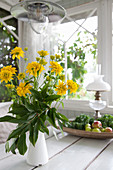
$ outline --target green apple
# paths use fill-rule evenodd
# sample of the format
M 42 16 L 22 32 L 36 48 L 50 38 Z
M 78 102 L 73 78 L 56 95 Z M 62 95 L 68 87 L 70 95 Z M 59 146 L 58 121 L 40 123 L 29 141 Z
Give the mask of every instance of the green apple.
M 105 128 L 101 128 L 101 130 L 100 128 L 101 132 L 105 132 Z
M 100 133 L 101 132 L 99 128 L 95 128 L 91 130 L 93 131 L 91 132 L 99 132 Z
M 92 126 L 88 123 L 88 124 L 85 125 L 85 128 L 90 127 Z
M 91 126 L 87 127 L 86 126 L 85 131 L 91 131 L 91 127 L 89 127 Z

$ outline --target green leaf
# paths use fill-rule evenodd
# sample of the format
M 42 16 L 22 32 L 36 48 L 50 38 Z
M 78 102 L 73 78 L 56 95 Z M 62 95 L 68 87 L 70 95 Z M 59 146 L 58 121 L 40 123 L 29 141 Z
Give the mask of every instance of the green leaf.
M 0 118 L 0 122 L 4 122 L 17 123 L 24 123 L 28 121 L 26 120 L 18 119 L 14 117 L 10 116 L 5 116 Z
M 48 103 L 43 102 L 39 102 L 40 107 L 43 111 L 48 108 L 50 107 L 46 104 Z
M 26 139 L 26 134 L 25 133 L 20 136 L 17 144 L 19 152 L 21 155 L 24 155 L 27 150 Z
M 23 129 L 26 127 L 26 124 L 19 126 L 17 129 L 13 130 L 11 134 L 9 135 L 8 140 L 12 139 L 10 138 L 15 138 L 21 134 Z
M 61 131 L 63 131 L 63 125 L 58 119 L 58 124 Z
M 31 92 L 36 99 L 40 101 L 43 101 L 43 98 L 40 92 L 33 89 L 30 89 Z
M 60 98 L 62 96 L 58 95 L 51 95 L 46 98 L 45 99 L 46 102 L 51 102 Z
M 9 141 L 7 141 L 5 145 L 5 149 L 6 153 L 10 151 L 9 145 Z
M 31 123 L 30 127 L 29 138 L 30 142 L 34 145 L 32 146 L 35 146 L 34 133 L 34 127 Z
M 49 135 L 49 130 L 48 129 L 41 118 L 40 117 L 42 131 L 45 132 Z
M 14 142 L 9 149 L 10 149 L 10 151 L 14 154 L 16 154 L 15 150 L 17 147 L 16 143 Z
M 23 105 L 17 104 L 13 104 L 11 112 L 10 110 L 9 113 L 11 113 L 22 116 L 28 113 L 29 113 L 28 109 L 25 109 L 27 108 Z
M 27 109 L 28 110 L 31 112 L 34 112 L 35 110 L 35 106 L 33 104 L 29 103 L 26 101 L 25 102 L 25 106 Z
M 56 123 L 55 125 L 55 121 L 54 123 L 50 117 L 47 117 L 47 121 L 53 126 L 56 128 L 57 128 Z
M 66 121 L 69 121 L 67 117 L 64 115 L 60 113 L 58 113 L 56 114 L 60 116 L 58 117 Z
M 44 98 L 48 97 L 47 90 L 48 92 L 48 84 L 45 84 L 41 90 L 41 94 L 43 97 Z
M 39 126 L 37 121 L 34 127 L 34 138 L 35 144 L 38 138 L 38 134 L 39 128 L 38 130 Z

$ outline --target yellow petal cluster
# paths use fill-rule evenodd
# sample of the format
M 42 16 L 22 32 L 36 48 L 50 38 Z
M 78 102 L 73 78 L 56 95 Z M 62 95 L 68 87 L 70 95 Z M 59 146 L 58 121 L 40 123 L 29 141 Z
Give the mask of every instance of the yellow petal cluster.
M 7 84 L 9 80 L 10 82 L 13 78 L 12 79 L 13 74 L 10 72 L 12 71 L 4 70 L 0 72 L 0 76 L 1 82 L 5 81 Z
M 19 86 L 18 86 L 16 90 L 18 95 L 20 96 L 24 96 L 25 97 L 27 93 L 31 94 L 31 92 L 29 90 L 32 86 L 29 84 L 26 85 L 26 83 L 22 83 L 22 81 Z
M 25 78 L 25 73 L 21 73 L 23 72 L 19 73 L 17 77 L 19 81 L 20 80 L 21 80 Z
M 51 61 L 50 62 L 51 66 L 48 67 L 52 68 L 51 72 L 55 72 L 57 76 L 58 73 L 60 76 L 60 74 L 63 70 L 63 67 L 59 64 L 57 63 L 59 62 Z
M 37 77 L 37 73 L 39 70 L 39 74 L 44 70 L 45 70 L 43 66 L 39 63 L 38 63 L 35 61 L 31 63 L 28 63 L 27 68 L 26 66 L 27 70 L 26 73 L 30 73 L 29 74 L 34 76 Z
M 12 59 L 14 60 L 16 58 L 20 59 L 20 57 L 24 58 L 24 52 L 21 47 L 16 47 L 12 50 L 11 51 Z
M 67 80 L 68 90 L 70 90 L 70 94 L 73 93 L 75 93 L 76 92 L 78 88 L 78 84 L 72 80 Z
M 5 70 L 8 71 L 9 71 L 13 74 L 15 74 L 17 71 L 15 67 L 12 67 L 12 65 L 8 65 L 10 66 L 6 66 L 2 68 L 1 67 L 1 72 Z
M 63 74 L 59 76 L 59 79 L 63 81 L 65 81 L 65 75 Z
M 56 59 L 58 59 L 62 57 L 58 54 L 55 54 Z
M 8 89 L 13 89 L 15 86 L 12 84 L 9 84 L 5 85 Z
M 43 65 L 46 65 L 47 64 L 46 60 L 42 58 L 39 63 Z
M 55 56 L 51 55 L 50 58 L 52 60 L 56 59 L 55 58 Z
M 56 90 L 57 92 L 57 94 L 60 95 L 65 95 L 66 94 L 66 90 L 67 90 L 66 84 L 63 84 L 65 83 L 59 80 L 59 84 L 57 85 L 56 86 L 55 92 Z
M 47 56 L 45 55 L 49 55 L 50 54 L 46 51 L 42 50 L 37 52 L 41 57 Z

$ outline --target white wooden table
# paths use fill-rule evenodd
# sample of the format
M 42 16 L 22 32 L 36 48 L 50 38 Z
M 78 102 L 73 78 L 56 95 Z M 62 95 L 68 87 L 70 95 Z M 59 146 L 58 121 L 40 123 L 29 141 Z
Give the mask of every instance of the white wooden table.
M 26 161 L 26 155 L 22 156 L 18 154 L 14 155 L 10 153 L 5 154 L 4 144 L 0 144 L 0 170 L 113 170 L 113 139 L 101 140 L 84 138 L 73 136 L 66 133 L 65 132 L 63 137 L 61 133 L 59 135 L 58 133 L 59 140 L 58 140 L 53 136 L 50 137 L 46 139 L 49 157 L 49 161 L 46 165 L 38 167 L 34 167 L 27 164 Z

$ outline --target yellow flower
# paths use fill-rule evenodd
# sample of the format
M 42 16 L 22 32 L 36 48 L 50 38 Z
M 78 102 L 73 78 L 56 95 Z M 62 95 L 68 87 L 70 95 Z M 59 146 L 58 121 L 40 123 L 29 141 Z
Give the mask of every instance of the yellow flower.
M 50 54 L 46 51 L 42 50 L 37 52 L 41 57 L 47 56 L 45 55 L 49 55 Z
M 70 90 L 70 93 L 75 93 L 76 92 L 78 88 L 78 84 L 72 80 L 67 80 L 68 90 Z
M 17 90 L 17 94 L 20 96 L 24 96 L 25 97 L 27 93 L 31 94 L 31 92 L 29 90 L 32 86 L 29 84 L 26 85 L 26 83 L 22 83 L 22 81 L 19 86 L 18 86 L 16 90 Z
M 56 59 L 55 58 L 55 56 L 51 55 L 50 58 L 52 60 Z
M 50 61 L 51 66 L 48 67 L 52 68 L 51 72 L 55 72 L 56 74 L 56 75 L 61 73 L 63 70 L 62 66 L 56 62 L 52 61 Z
M 30 73 L 29 74 L 34 76 L 37 77 L 37 73 L 39 70 L 39 74 L 44 70 L 45 70 L 43 66 L 35 61 L 31 63 L 28 63 L 27 68 L 26 66 L 27 70 L 26 73 Z
M 63 74 L 59 76 L 59 79 L 63 81 L 65 80 L 65 74 L 64 76 Z
M 24 61 L 28 61 L 28 58 L 24 58 Z
M 47 64 L 46 60 L 42 58 L 40 61 L 40 64 L 45 65 Z
M 25 78 L 25 73 L 19 73 L 17 77 L 19 81 L 20 80 Z
M 12 79 L 13 79 L 12 76 L 13 76 L 11 72 L 12 71 L 4 70 L 0 72 L 0 76 L 1 82 L 5 81 L 6 83 Z
M 66 84 L 63 84 L 65 83 L 59 80 L 59 84 L 57 85 L 56 86 L 56 87 L 55 91 L 59 91 L 56 93 L 59 95 L 65 95 L 66 94 L 66 90 L 67 90 Z
M 28 51 L 28 47 L 25 47 L 24 50 L 27 51 Z
M 40 61 L 42 59 L 40 57 L 36 57 L 36 61 Z
M 11 51 L 13 61 L 15 58 L 21 59 L 20 58 L 20 57 L 24 58 L 24 50 L 23 52 L 22 48 L 18 47 L 16 47 L 12 50 Z
M 46 78 L 47 81 L 50 81 L 51 79 L 48 75 Z
M 15 86 L 11 84 L 6 84 L 8 85 L 4 85 L 9 89 L 13 89 Z
M 13 74 L 15 74 L 17 71 L 15 67 L 12 67 L 12 65 L 8 66 L 6 66 L 2 68 L 1 67 L 1 71 L 5 71 L 3 70 L 9 71 Z
M 58 54 L 55 54 L 56 59 L 58 59 L 62 57 Z

